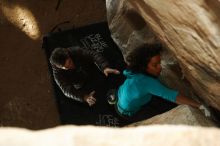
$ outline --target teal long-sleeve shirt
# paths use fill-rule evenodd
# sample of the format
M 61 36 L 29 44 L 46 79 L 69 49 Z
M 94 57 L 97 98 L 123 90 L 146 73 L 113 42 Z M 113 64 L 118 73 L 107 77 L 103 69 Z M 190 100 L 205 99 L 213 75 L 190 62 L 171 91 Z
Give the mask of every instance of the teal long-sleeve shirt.
M 118 110 L 122 115 L 131 116 L 137 112 L 142 106 L 146 104 L 151 100 L 153 94 L 167 100 L 174 102 L 176 101 L 176 96 L 178 95 L 178 91 L 170 89 L 165 86 L 156 78 L 154 78 L 145 74 L 138 73 L 138 74 L 132 72 L 128 70 L 124 70 L 123 73 L 126 77 L 126 79 L 124 83 L 120 86 L 117 93 L 118 99 L 117 106 Z

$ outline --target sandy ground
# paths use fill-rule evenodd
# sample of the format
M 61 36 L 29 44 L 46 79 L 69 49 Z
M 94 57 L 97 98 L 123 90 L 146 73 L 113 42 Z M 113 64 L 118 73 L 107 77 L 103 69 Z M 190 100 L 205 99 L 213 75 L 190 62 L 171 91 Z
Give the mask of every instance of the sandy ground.
M 44 51 L 41 47 L 42 43 L 42 37 L 48 32 L 57 24 L 66 21 L 70 21 L 70 23 L 63 25 L 63 28 L 70 28 L 73 26 L 77 27 L 81 26 L 106 20 L 105 0 L 60 0 L 60 5 L 57 7 L 58 0 L 46 0 L 42 1 L 30 0 L 15 0 L 17 1 L 0 0 L 0 47 L 1 51 L 0 56 L 0 122 L 1 126 L 10 126 L 23 127 L 33 129 L 42 129 L 56 126 L 60 124 L 59 117 L 53 93 L 52 86 L 50 81 L 51 77 L 49 73 L 46 58 Z

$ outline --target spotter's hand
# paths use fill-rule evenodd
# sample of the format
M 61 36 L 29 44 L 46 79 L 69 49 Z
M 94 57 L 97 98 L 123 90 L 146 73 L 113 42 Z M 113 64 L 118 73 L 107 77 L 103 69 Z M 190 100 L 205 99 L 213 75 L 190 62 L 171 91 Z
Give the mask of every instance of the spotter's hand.
M 84 96 L 84 100 L 88 103 L 89 106 L 93 106 L 96 102 L 96 98 L 94 97 L 95 91 L 91 91 L 93 92 L 89 93 L 89 95 Z
M 109 68 L 105 68 L 104 71 L 105 76 L 108 76 L 110 74 L 121 74 L 119 73 L 121 72 L 116 69 Z

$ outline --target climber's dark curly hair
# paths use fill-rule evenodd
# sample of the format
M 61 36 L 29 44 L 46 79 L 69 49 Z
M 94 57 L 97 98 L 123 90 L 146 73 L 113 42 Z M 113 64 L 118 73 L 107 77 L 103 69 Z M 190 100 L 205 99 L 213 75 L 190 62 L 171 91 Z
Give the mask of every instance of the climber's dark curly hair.
M 159 55 L 162 49 L 162 45 L 160 44 L 144 44 L 135 49 L 130 52 L 126 58 L 126 60 L 128 64 L 128 70 L 129 68 L 132 72 L 141 73 L 145 73 L 146 67 L 150 60 L 153 56 Z

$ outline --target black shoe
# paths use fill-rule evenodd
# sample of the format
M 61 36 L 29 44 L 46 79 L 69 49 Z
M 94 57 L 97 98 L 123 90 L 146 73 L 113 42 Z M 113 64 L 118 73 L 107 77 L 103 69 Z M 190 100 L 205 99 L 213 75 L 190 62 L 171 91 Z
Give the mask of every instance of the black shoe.
M 114 89 L 110 89 L 107 94 L 107 100 L 110 105 L 112 105 L 116 103 L 116 98 L 115 94 L 116 90 Z
M 116 100 L 115 95 L 112 94 L 107 97 L 108 102 L 110 105 L 114 105 L 116 102 Z

